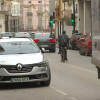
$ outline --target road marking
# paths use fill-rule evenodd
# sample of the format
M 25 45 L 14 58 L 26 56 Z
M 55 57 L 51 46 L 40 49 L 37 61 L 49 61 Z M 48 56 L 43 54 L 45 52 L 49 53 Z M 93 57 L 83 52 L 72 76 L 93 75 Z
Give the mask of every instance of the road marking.
M 89 69 L 83 68 L 81 68 L 77 66 L 69 64 L 66 64 L 69 66 L 73 68 L 78 69 L 84 71 L 86 71 L 92 73 L 97 74 L 97 72 Z
M 55 88 L 52 86 L 50 86 L 50 88 Z
M 55 90 L 58 92 L 64 95 L 68 95 L 67 94 L 59 90 Z
M 73 97 L 69 97 L 73 100 L 77 100 L 77 99 Z

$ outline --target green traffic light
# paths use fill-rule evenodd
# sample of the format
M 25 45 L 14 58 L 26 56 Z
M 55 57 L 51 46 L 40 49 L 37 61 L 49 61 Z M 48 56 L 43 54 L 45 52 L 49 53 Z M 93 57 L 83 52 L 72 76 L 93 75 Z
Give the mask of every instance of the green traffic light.
M 50 21 L 50 23 L 53 23 L 53 21 Z
M 74 20 L 71 20 L 71 22 L 74 22 Z

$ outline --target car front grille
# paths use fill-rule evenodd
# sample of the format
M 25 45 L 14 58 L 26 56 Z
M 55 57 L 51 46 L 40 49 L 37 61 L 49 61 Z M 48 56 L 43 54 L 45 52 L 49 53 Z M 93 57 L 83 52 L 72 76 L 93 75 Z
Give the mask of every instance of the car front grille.
M 25 73 L 29 72 L 33 69 L 34 65 L 33 64 L 31 65 L 23 65 L 21 71 L 18 71 L 17 67 L 14 65 L 13 66 L 11 65 L 6 66 L 8 65 L 1 65 L 1 67 L 6 69 L 9 73 Z

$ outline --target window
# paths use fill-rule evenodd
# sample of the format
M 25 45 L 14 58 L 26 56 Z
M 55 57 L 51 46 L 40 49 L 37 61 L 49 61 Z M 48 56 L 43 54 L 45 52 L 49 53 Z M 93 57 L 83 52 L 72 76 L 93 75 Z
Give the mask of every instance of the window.
M 27 12 L 27 16 L 32 16 L 33 15 L 32 12 Z
M 31 3 L 31 1 L 28 1 L 28 3 Z
M 42 1 L 38 1 L 38 3 L 42 3 Z

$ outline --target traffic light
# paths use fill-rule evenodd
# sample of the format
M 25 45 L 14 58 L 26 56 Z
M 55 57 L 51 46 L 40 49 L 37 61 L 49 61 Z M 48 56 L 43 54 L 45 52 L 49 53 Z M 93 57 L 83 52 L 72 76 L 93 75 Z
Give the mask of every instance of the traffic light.
M 71 22 L 74 23 L 75 22 L 75 18 L 74 14 L 71 14 Z
M 50 16 L 50 23 L 53 23 L 53 16 Z

